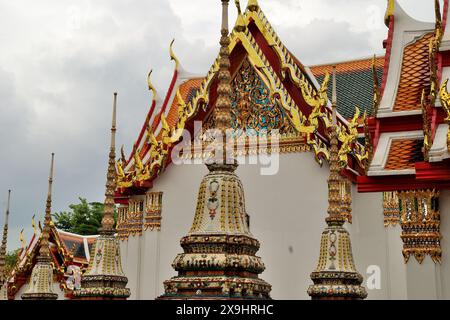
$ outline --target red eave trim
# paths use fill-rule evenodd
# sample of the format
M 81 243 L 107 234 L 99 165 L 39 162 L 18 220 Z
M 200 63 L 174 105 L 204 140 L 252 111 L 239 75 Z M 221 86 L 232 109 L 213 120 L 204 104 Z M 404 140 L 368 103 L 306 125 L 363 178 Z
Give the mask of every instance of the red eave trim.
M 421 180 L 417 179 L 415 175 L 398 175 L 396 176 L 379 176 L 375 177 L 361 176 L 357 178 L 357 190 L 361 193 L 394 191 L 407 190 L 436 189 L 443 189 L 445 190 L 450 189 L 450 180 L 446 181 L 438 180 Z
M 450 161 L 446 159 L 446 161 L 434 163 L 425 162 L 415 163 L 416 173 L 416 177 L 418 180 L 429 181 L 450 181 Z

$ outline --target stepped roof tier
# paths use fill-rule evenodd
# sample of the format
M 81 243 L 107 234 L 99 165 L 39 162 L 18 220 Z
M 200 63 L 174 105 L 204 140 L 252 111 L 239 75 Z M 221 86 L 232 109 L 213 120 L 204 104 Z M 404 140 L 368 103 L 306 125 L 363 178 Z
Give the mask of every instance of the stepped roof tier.
M 259 119 L 253 126 L 242 126 L 243 121 L 249 118 L 259 118 L 254 112 L 249 115 L 241 113 L 241 109 L 246 103 L 255 104 L 249 91 L 232 97 L 233 119 L 232 128 L 254 129 L 257 131 L 278 129 L 280 133 L 280 152 L 289 152 L 312 150 L 319 164 L 329 159 L 329 141 L 327 129 L 330 125 L 331 113 L 331 104 L 327 96 L 328 88 L 328 79 L 322 71 L 324 67 L 305 67 L 283 44 L 256 1 L 250 1 L 245 11 L 241 12 L 239 24 L 231 31 L 229 44 L 232 81 L 232 85 L 238 85 L 244 79 L 254 82 L 249 87 L 257 87 L 264 94 L 257 105 L 259 114 L 265 111 L 278 115 L 263 121 Z M 115 198 L 116 202 L 126 204 L 128 194 L 141 194 L 153 186 L 153 181 L 171 164 L 171 150 L 179 143 L 183 129 L 187 130 L 193 138 L 199 134 L 194 131 L 194 121 L 203 121 L 204 129 L 210 127 L 213 111 L 217 97 L 219 58 L 215 60 L 206 76 L 202 77 L 193 75 L 185 71 L 174 53 L 172 41 L 170 53 L 176 65 L 169 88 L 164 99 L 160 99 L 149 78 L 149 85 L 154 97 L 141 130 L 129 156 L 122 151 L 121 159 L 117 162 L 118 178 L 118 189 Z M 355 137 L 347 137 L 353 147 L 351 152 L 340 158 L 348 164 L 345 171 L 354 181 L 358 175 L 364 174 L 366 154 L 363 145 L 355 141 Z M 343 90 L 361 79 L 367 86 L 372 79 L 370 63 L 362 61 L 340 66 L 338 72 L 347 73 L 349 77 L 339 85 L 339 90 Z M 348 128 L 347 132 L 350 136 L 361 121 L 365 110 L 370 110 L 371 89 L 364 98 L 365 104 L 355 119 L 350 117 L 358 112 L 350 111 L 350 105 L 343 104 L 342 115 L 338 113 L 338 125 Z M 377 74 L 379 74 L 380 59 L 376 59 Z M 315 78 L 314 73 L 321 77 L 321 84 Z
M 449 6 L 448 0 L 444 0 L 444 12 L 442 16 L 439 1 L 435 1 L 436 23 L 426 23 L 415 20 L 406 14 L 396 0 L 389 0 L 385 22 L 389 29 L 388 37 L 385 42 L 386 52 L 383 78 L 376 103 L 375 112 L 367 121 L 367 146 L 370 162 L 366 176 L 357 177 L 358 191 L 364 192 L 434 189 L 450 189 L 450 160 L 448 130 L 450 101 L 447 94 L 446 81 L 450 76 L 450 52 L 444 36 L 448 34 L 447 21 Z

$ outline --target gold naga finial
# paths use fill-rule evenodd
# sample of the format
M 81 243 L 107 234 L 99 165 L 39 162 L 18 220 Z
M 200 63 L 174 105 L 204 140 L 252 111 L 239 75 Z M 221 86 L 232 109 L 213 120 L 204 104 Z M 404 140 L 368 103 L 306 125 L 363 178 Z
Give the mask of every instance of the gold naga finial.
M 33 215 L 31 221 L 33 229 L 35 236 L 37 233 L 37 229 L 35 221 L 35 215 Z
M 372 62 L 372 66 L 373 86 L 373 110 L 374 116 L 376 116 L 378 112 L 379 105 L 381 100 L 381 94 L 378 81 L 378 76 L 376 66 L 376 55 L 374 54 Z
M 142 160 L 139 154 L 139 150 L 136 149 L 135 154 L 134 152 L 134 156 L 135 166 L 136 168 L 139 173 L 144 169 L 144 164 L 143 166 Z
M 389 21 L 390 17 L 394 15 L 395 5 L 395 0 L 388 0 L 387 3 L 387 7 L 384 20 L 385 20 L 386 27 L 387 26 L 389 26 Z
M 247 6 L 248 9 L 253 12 L 258 10 L 259 7 L 258 0 L 249 0 Z
M 443 29 L 442 26 L 442 17 L 440 8 L 440 4 L 439 0 L 435 0 L 435 17 L 436 21 L 435 25 L 436 33 L 436 39 L 441 39 Z
M 148 126 L 147 129 L 147 137 L 149 142 L 152 146 L 156 146 L 158 143 L 158 142 L 152 131 L 150 126 Z
M 19 239 L 21 243 L 22 247 L 22 251 L 25 252 L 27 248 L 26 241 L 25 243 L 24 236 L 24 230 L 23 228 L 20 232 Z
M 236 22 L 234 29 L 238 32 L 242 32 L 245 31 L 246 26 L 244 18 L 242 12 L 240 4 L 240 0 L 235 0 L 235 4 L 237 8 L 238 12 L 238 14 Z
M 122 165 L 125 166 L 127 162 L 124 150 L 124 145 L 122 145 L 121 148 L 121 157 Z
M 163 111 L 161 114 L 161 123 L 163 128 L 166 132 L 170 132 L 170 128 L 167 122 L 166 116 L 165 115 Z
M 180 69 L 180 65 L 181 65 L 179 60 L 176 56 L 173 49 L 173 45 L 175 41 L 175 39 L 173 39 L 170 44 L 170 56 L 171 60 L 175 61 L 176 66 L 176 70 L 178 70 Z
M 153 94 L 153 101 L 156 101 L 158 97 L 156 88 L 153 85 L 151 81 L 151 75 L 153 71 L 153 70 L 154 69 L 150 70 L 147 77 L 147 81 L 149 90 L 151 90 Z
M 447 89 L 447 86 L 449 79 L 446 79 L 442 85 L 441 86 L 439 91 L 439 95 L 441 102 L 441 104 L 445 111 L 447 116 L 445 119 L 446 122 L 450 122 L 450 95 Z

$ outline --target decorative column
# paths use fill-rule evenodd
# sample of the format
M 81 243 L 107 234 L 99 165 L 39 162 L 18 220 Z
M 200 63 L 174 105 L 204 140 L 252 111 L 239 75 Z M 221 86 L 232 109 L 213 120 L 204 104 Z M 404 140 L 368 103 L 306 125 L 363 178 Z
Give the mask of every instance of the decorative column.
M 5 217 L 3 234 L 2 243 L 0 249 L 0 300 L 8 300 L 7 282 L 8 280 L 6 266 L 7 243 L 8 231 L 8 220 L 9 216 L 10 198 L 11 190 L 8 190 L 8 195 L 7 208 L 5 213 Z
M 115 207 L 114 198 L 114 194 L 116 186 L 115 147 L 117 93 L 114 93 L 113 112 L 111 134 L 111 143 L 109 156 L 103 218 L 99 236 L 95 241 L 91 253 L 91 257 L 88 268 L 82 276 L 81 282 L 82 288 L 79 290 L 75 290 L 73 294 L 76 299 L 89 300 L 122 300 L 127 299 L 130 295 L 130 291 L 126 286 L 128 280 L 122 269 L 119 241 L 115 235 L 114 222 L 114 211 Z
M 37 262 L 32 271 L 27 290 L 21 296 L 23 300 L 55 300 L 58 298 L 58 294 L 53 291 L 53 271 L 52 260 L 50 255 L 49 240 L 51 217 L 52 190 L 54 157 L 54 153 L 52 153 L 51 164 L 49 178 L 48 195 L 47 197 L 45 214 L 44 225 L 41 236 L 39 254 L 37 258 Z
M 348 300 L 363 299 L 367 297 L 366 289 L 361 286 L 363 279 L 356 269 L 353 258 L 350 236 L 348 232 L 343 226 L 345 222 L 345 218 L 341 213 L 341 207 L 340 184 L 341 178 L 339 173 L 338 138 L 336 114 L 336 75 L 334 67 L 333 76 L 333 124 L 330 129 L 330 173 L 328 181 L 328 216 L 325 220 L 327 224 L 327 228 L 323 231 L 321 240 L 319 261 L 315 270 L 311 274 L 311 278 L 314 284 L 309 287 L 308 292 L 312 299 L 331 300 Z
M 226 130 L 230 127 L 231 119 L 231 97 L 229 47 L 230 40 L 228 34 L 228 6 L 229 0 L 222 0 L 223 9 L 221 38 L 220 43 L 220 67 L 218 73 L 219 84 L 217 90 L 218 96 L 214 111 L 214 122 L 217 128 L 222 134 L 222 152 L 207 164 L 209 172 L 202 180 L 198 194 L 197 205 L 193 223 L 190 232 L 180 240 L 185 253 L 178 255 L 171 266 L 178 272 L 178 276 L 164 282 L 165 294 L 159 299 L 270 299 L 271 285 L 257 277 L 265 268 L 261 258 L 255 255 L 260 245 L 250 232 L 245 207 L 244 193 L 242 184 L 235 172 L 238 166 L 236 160 L 226 155 Z

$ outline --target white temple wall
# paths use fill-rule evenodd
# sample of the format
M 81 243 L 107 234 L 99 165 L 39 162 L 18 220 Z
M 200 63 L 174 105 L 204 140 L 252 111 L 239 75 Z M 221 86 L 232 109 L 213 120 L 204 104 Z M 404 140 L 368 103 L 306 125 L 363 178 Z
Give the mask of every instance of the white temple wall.
M 310 153 L 281 154 L 279 173 L 272 176 L 262 176 L 258 165 L 241 165 L 237 172 L 244 185 L 247 211 L 250 216 L 251 231 L 261 243 L 260 255 L 267 267 L 261 277 L 273 285 L 272 298 L 277 299 L 308 299 L 306 291 L 311 282 L 309 275 L 315 268 L 319 253 L 320 235 L 325 226 L 327 203 L 327 185 L 328 169 L 326 164 L 321 169 Z M 450 207 L 450 191 L 441 192 L 440 200 L 442 245 L 443 252 L 441 265 L 435 265 L 428 256 L 420 266 L 412 256 L 406 265 L 402 255 L 401 229 L 399 225 L 385 228 L 383 224 L 382 193 L 358 193 L 353 187 L 353 224 L 346 224 L 351 236 L 354 256 L 358 271 L 364 276 L 364 286 L 368 289 L 369 299 L 450 299 L 450 265 L 448 255 L 450 248 L 450 219 L 447 214 Z M 129 240 L 121 242 L 123 265 L 128 277 L 133 299 L 154 299 L 164 292 L 163 281 L 177 274 L 170 266 L 177 254 L 183 252 L 178 242 L 189 231 L 194 214 L 199 184 L 208 169 L 203 165 L 173 165 L 157 180 L 152 191 L 163 191 L 161 232 L 146 230 L 141 237 L 130 236 Z
M 438 289 L 438 299 L 450 299 L 450 193 L 449 189 L 444 191 L 441 191 L 439 200 L 441 223 L 441 233 L 442 237 L 441 241 L 442 253 L 442 262 L 439 268 L 439 274 L 440 286 Z
M 141 299 L 153 299 L 160 295 L 159 275 L 160 263 L 159 259 L 160 239 L 160 231 L 144 231 L 141 240 L 141 266 L 140 270 L 141 274 L 140 278 L 141 282 L 140 291 L 140 295 Z
M 128 278 L 128 286 L 131 290 L 132 287 L 130 299 L 143 299 L 139 295 L 140 286 L 145 284 L 139 282 L 141 267 L 139 263 L 140 257 L 140 249 L 139 251 L 140 245 L 141 237 L 137 236 L 129 236 L 127 243 L 127 249 L 126 262 L 124 266 L 124 271 Z
M 327 206 L 327 188 L 328 168 L 326 163 L 322 169 L 316 162 L 312 153 L 281 154 L 279 173 L 271 176 L 262 176 L 258 165 L 240 165 L 237 172 L 243 183 L 245 191 L 246 208 L 250 218 L 251 231 L 261 244 L 260 254 L 267 268 L 261 276 L 273 286 L 271 295 L 275 299 L 309 299 L 306 290 L 312 282 L 309 276 L 316 266 L 318 260 L 321 233 L 325 227 L 325 221 Z M 163 191 L 161 231 L 159 233 L 159 248 L 156 243 L 158 231 L 145 231 L 141 238 L 141 267 L 136 270 L 136 249 L 130 249 L 138 244 L 129 240 L 127 247 L 127 258 L 123 260 L 129 281 L 129 288 L 133 291 L 132 298 L 153 299 L 164 292 L 163 282 L 176 274 L 171 265 L 177 254 L 183 251 L 178 241 L 190 230 L 195 211 L 198 189 L 202 178 L 208 171 L 205 165 L 171 165 L 163 175 L 156 180 L 152 191 Z M 379 246 L 381 240 L 385 242 L 381 203 L 381 195 L 361 194 L 354 193 L 354 219 L 358 224 L 358 228 L 351 226 L 351 232 L 355 229 L 356 235 L 350 235 L 360 243 L 355 245 L 355 257 L 359 270 L 366 280 L 366 269 L 368 265 L 381 264 L 382 270 L 386 265 L 386 246 Z M 381 289 L 370 293 L 369 299 L 386 298 L 386 279 Z M 140 294 L 137 293 L 136 273 L 140 273 Z M 361 236 L 367 231 L 368 235 Z

